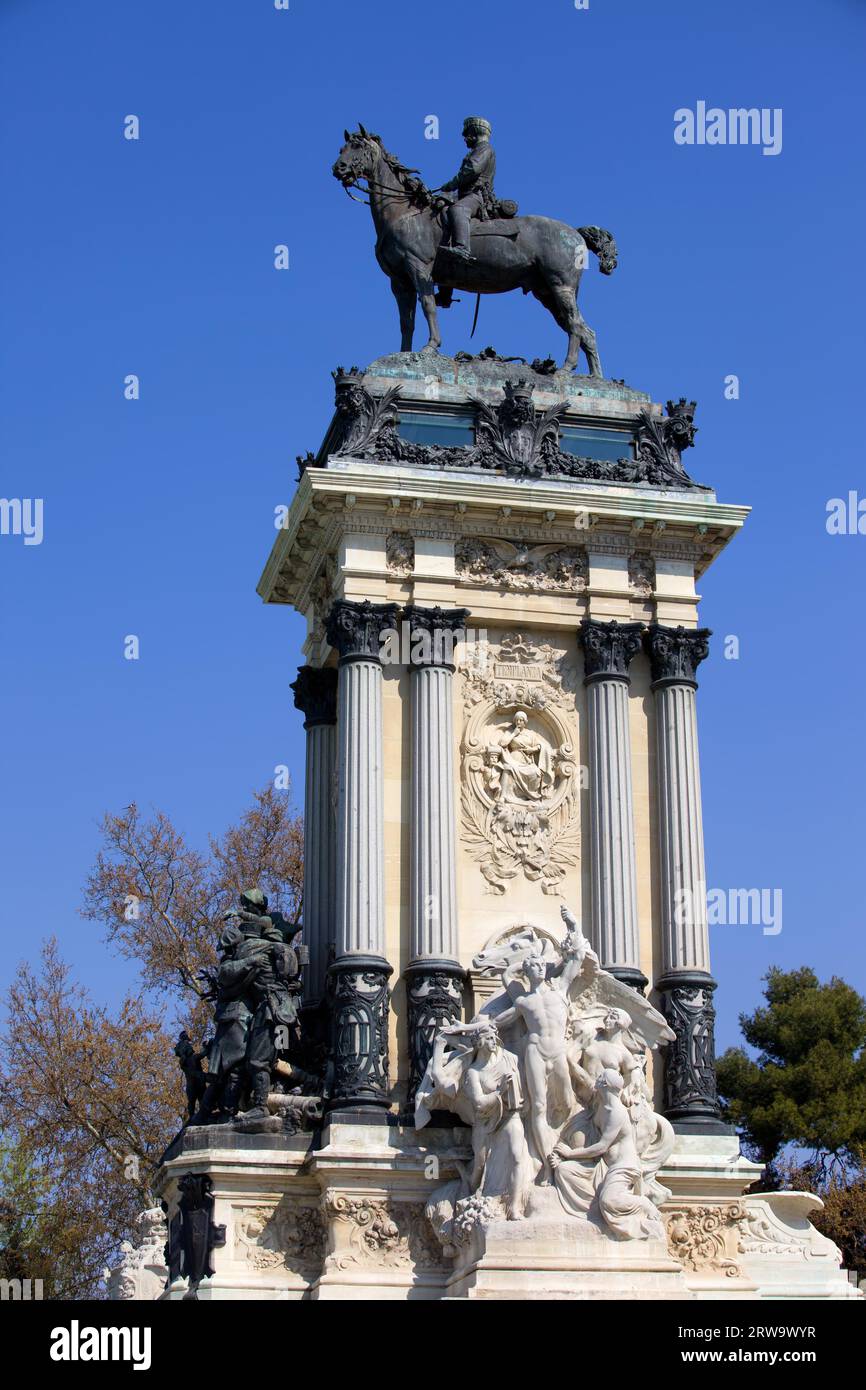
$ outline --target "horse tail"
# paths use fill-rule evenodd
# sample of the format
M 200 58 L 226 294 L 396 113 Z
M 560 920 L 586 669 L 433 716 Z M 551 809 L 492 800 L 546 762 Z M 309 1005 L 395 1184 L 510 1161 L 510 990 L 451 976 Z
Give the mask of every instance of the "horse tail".
M 610 232 L 597 226 L 586 226 L 577 228 L 589 248 L 598 258 L 600 272 L 609 276 L 616 267 L 618 262 L 618 253 L 615 239 Z

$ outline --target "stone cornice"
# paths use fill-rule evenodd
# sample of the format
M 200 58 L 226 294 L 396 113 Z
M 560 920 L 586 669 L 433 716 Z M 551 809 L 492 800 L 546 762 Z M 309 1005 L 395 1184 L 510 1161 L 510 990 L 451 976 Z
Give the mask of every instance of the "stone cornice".
M 599 552 L 629 554 L 639 548 L 659 557 L 692 560 L 699 576 L 742 525 L 750 509 L 717 502 L 710 491 L 671 492 L 660 489 L 613 488 L 547 480 L 531 482 L 453 471 L 442 473 L 342 459 L 304 473 L 284 526 L 278 533 L 257 589 L 265 602 L 288 602 L 301 609 L 307 606 L 309 591 L 324 557 L 335 550 L 341 534 L 349 532 L 388 533 L 396 523 L 414 535 L 483 535 L 577 544 Z

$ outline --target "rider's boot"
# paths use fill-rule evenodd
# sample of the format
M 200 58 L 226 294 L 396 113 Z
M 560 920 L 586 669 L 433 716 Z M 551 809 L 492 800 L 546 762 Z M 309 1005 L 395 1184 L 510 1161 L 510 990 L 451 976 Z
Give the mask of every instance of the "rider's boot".
M 449 248 L 451 254 L 465 261 L 470 262 L 476 259 L 469 250 L 470 238 L 470 218 L 468 213 L 457 204 L 451 210 L 451 244 Z

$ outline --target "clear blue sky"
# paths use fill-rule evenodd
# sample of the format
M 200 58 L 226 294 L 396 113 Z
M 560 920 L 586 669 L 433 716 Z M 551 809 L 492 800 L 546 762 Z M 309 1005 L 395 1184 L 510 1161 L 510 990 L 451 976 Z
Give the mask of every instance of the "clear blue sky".
M 303 735 L 288 687 L 300 660 L 301 619 L 261 604 L 254 587 L 273 538 L 273 508 L 294 490 L 294 454 L 317 446 L 330 415 L 332 366 L 367 361 L 399 345 L 389 287 L 373 263 L 368 212 L 349 203 L 328 173 L 346 126 L 362 121 L 435 185 L 457 168 L 462 116 L 478 111 L 494 121 L 499 191 L 528 209 L 613 229 L 620 243 L 621 266 L 610 280 L 588 273 L 581 294 L 608 372 L 655 395 L 696 397 L 700 432 L 690 466 L 726 500 L 755 507 L 746 529 L 704 581 L 703 618 L 718 636 L 699 694 L 709 885 L 784 889 L 784 930 L 772 939 L 753 926 L 713 930 L 721 1045 L 735 1040 L 737 1011 L 755 1006 L 766 966 L 810 963 L 866 989 L 863 894 L 863 537 L 827 535 L 826 499 L 866 488 L 863 449 L 863 83 L 866 6 L 861 0 L 594 1 L 582 12 L 570 0 L 296 1 L 283 13 L 268 0 L 3 1 L 0 11 L 3 170 L 0 495 L 45 498 L 43 545 L 0 536 L 3 674 L 2 983 L 49 929 L 98 996 L 114 999 L 127 974 L 76 911 L 105 808 L 162 806 L 198 843 L 233 819 L 278 763 L 289 762 L 301 792 Z M 783 152 L 768 158 L 758 148 L 675 145 L 674 110 L 697 104 L 783 108 Z M 534 302 L 511 296 L 483 303 L 478 341 L 528 357 L 562 352 L 562 337 Z M 448 351 L 468 346 L 470 304 L 443 316 Z M 291 270 L 273 270 L 273 246 L 290 245 Z M 724 634 L 740 637 L 740 660 L 721 659 Z M 123 400 L 126 374 L 141 376 L 141 400 Z M 140 661 L 123 660 L 123 637 L 140 636 Z M 440 117 L 441 140 L 424 140 L 424 116 Z M 122 138 L 127 114 L 141 118 L 140 141 Z M 724 400 L 724 377 L 740 376 L 740 400 Z

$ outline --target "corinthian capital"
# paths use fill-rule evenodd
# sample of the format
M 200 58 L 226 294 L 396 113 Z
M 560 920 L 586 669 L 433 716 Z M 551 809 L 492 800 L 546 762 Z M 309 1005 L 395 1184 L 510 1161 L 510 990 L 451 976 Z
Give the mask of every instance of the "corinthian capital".
M 615 620 L 605 622 L 592 619 L 584 619 L 577 635 L 584 652 L 585 666 L 584 683 L 607 679 L 617 679 L 628 682 L 630 663 L 641 647 L 643 623 L 620 623 Z
M 336 668 L 317 668 L 309 666 L 303 666 L 299 669 L 297 678 L 290 687 L 294 693 L 294 705 L 305 714 L 305 729 L 317 725 L 336 723 L 337 675 Z
M 681 625 L 674 628 L 653 624 L 647 630 L 645 636 L 646 648 L 650 658 L 653 684 L 683 684 L 696 687 L 696 667 L 708 656 L 710 629 L 687 629 Z
M 469 609 L 444 609 L 438 606 L 428 608 L 409 605 L 403 609 L 403 620 L 408 626 L 410 650 L 410 662 L 413 667 L 440 666 L 453 668 L 453 651 L 455 634 L 463 631 L 466 619 L 469 615 Z
M 367 600 L 360 602 L 336 600 L 326 621 L 326 636 L 329 643 L 340 655 L 341 663 L 359 660 L 379 660 L 384 633 L 394 628 L 398 609 L 396 604 L 375 604 Z

